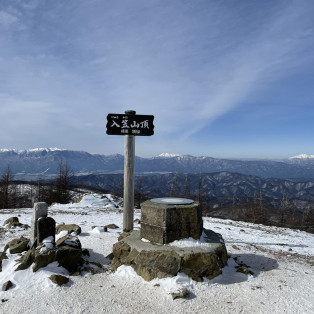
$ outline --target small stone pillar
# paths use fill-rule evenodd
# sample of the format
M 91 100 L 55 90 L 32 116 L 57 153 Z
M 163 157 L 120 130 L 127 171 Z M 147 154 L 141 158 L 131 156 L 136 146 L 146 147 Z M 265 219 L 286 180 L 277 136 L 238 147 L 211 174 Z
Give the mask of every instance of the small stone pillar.
M 203 230 L 203 224 L 201 210 L 199 207 L 199 203 L 189 199 L 179 198 L 158 198 L 149 200 L 141 204 L 141 231 L 140 236 L 154 243 L 161 244 L 166 244 L 173 241 L 191 237 L 199 240 Z
M 47 203 L 43 202 L 36 202 L 38 203 L 34 203 L 32 220 L 31 221 L 31 233 L 30 238 L 31 246 L 36 245 L 37 231 L 37 222 L 39 218 L 46 218 L 48 214 L 48 207 Z

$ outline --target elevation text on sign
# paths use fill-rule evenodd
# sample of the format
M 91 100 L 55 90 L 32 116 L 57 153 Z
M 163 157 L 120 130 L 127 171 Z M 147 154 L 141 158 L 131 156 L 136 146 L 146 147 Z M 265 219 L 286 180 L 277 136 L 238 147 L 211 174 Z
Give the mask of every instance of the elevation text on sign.
M 154 126 L 153 124 L 154 116 L 150 115 L 139 115 L 117 114 L 107 114 L 107 135 L 127 135 L 146 136 L 150 136 L 154 134 Z

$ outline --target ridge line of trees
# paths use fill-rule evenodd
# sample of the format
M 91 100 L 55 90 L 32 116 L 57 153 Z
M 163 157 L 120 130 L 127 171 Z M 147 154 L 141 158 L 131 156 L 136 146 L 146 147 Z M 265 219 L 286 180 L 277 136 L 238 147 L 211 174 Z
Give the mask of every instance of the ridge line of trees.
M 287 193 L 283 192 L 282 198 L 275 201 L 264 196 L 261 191 L 255 191 L 251 197 L 236 195 L 235 191 L 232 197 L 213 197 L 209 189 L 203 185 L 204 178 L 204 174 L 200 173 L 197 179 L 192 182 L 187 173 L 181 182 L 179 179 L 179 174 L 177 171 L 171 178 L 168 185 L 169 191 L 163 195 L 157 195 L 151 192 L 151 186 L 147 186 L 145 176 L 140 176 L 135 181 L 135 207 L 139 208 L 141 203 L 149 198 L 165 196 L 190 198 L 199 202 L 204 216 L 208 216 L 253 222 L 254 223 L 269 224 L 281 226 L 302 227 L 314 230 L 314 202 L 309 203 L 303 212 L 298 212 L 293 202 Z M 72 169 L 67 161 L 60 160 L 58 167 L 58 172 L 55 179 L 50 182 L 44 182 L 42 178 L 35 182 L 27 182 L 29 188 L 26 192 L 22 183 L 14 180 L 14 176 L 9 164 L 4 174 L 0 176 L 0 208 L 4 209 L 32 207 L 34 202 L 59 203 L 65 204 L 72 201 L 72 193 L 74 177 Z M 123 181 L 116 182 L 112 189 L 113 194 L 123 196 Z
M 7 167 L 6 172 L 0 175 L 0 209 L 7 209 L 27 207 L 32 207 L 35 202 L 46 202 L 50 205 L 53 203 L 59 203 L 64 204 L 69 203 L 72 199 L 72 195 L 71 191 L 73 178 L 74 175 L 68 162 L 65 162 L 61 159 L 58 165 L 58 173 L 55 179 L 50 182 L 44 183 L 42 178 L 39 178 L 37 182 L 26 182 L 31 188 L 27 191 L 23 190 L 23 185 L 21 181 L 14 181 L 14 176 L 10 166 Z

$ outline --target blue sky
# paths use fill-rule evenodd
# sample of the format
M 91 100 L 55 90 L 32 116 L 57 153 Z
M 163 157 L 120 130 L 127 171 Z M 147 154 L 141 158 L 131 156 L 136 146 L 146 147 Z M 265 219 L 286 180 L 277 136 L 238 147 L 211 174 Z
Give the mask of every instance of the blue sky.
M 314 0 L 299 1 L 253 0 L 247 1 L 187 0 L 84 0 L 51 1 L 47 0 L 0 0 L 0 148 L 25 149 L 39 147 L 55 147 L 106 154 L 123 153 L 124 137 L 105 135 L 107 113 L 122 113 L 130 108 L 140 114 L 155 115 L 155 136 L 136 138 L 136 154 L 145 157 L 154 156 L 164 152 L 230 158 L 283 158 L 303 153 L 314 154 Z

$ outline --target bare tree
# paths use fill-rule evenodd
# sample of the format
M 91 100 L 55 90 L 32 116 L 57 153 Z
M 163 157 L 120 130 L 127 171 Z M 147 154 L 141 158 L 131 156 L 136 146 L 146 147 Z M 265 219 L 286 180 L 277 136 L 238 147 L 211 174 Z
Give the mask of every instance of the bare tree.
M 8 208 L 12 207 L 14 200 L 14 199 L 16 195 L 15 190 L 12 183 L 14 178 L 13 174 L 9 165 L 8 165 L 7 169 L 5 173 L 1 175 L 0 188 L 0 195 L 1 207 L 4 208 Z
M 287 194 L 284 191 L 281 201 L 279 209 L 279 222 L 282 223 L 293 222 L 294 218 L 294 213 L 293 206 Z
M 254 223 L 259 220 L 261 220 L 264 215 L 263 212 L 263 200 L 261 192 L 254 191 L 253 202 L 251 210 L 252 218 L 252 219 Z
M 119 197 L 123 197 L 124 187 L 124 182 L 123 177 L 119 177 L 119 178 L 114 185 L 112 189 L 112 193 L 117 196 Z
M 46 192 L 44 187 L 43 185 L 43 181 L 41 175 L 38 179 L 37 186 L 37 201 L 40 202 L 44 202 L 45 200 L 45 192 Z
M 232 203 L 231 214 L 231 218 L 234 219 L 235 219 L 237 215 L 236 214 L 236 191 L 234 191 L 232 198 Z
M 188 176 L 188 174 L 186 174 L 185 180 L 183 188 L 183 197 L 188 198 L 190 195 L 190 182 Z
M 309 204 L 304 211 L 302 215 L 301 225 L 310 225 L 314 224 L 314 204 Z
M 173 178 L 170 190 L 170 196 L 173 197 L 177 195 L 178 183 L 178 173 L 176 172 L 173 177 Z
M 198 185 L 197 192 L 197 199 L 200 204 L 201 204 L 202 200 L 203 188 L 203 175 L 201 172 L 199 175 Z
M 63 160 L 61 159 L 58 166 L 58 175 L 56 179 L 56 193 L 57 201 L 62 204 L 64 204 L 68 203 L 71 199 L 71 197 L 70 188 L 73 177 L 73 173 L 70 166 L 68 162 L 63 162 Z
M 140 176 L 135 182 L 135 189 L 134 196 L 135 206 L 138 208 L 140 208 L 140 204 L 144 201 L 148 199 L 147 194 L 148 194 L 144 189 L 144 176 Z

